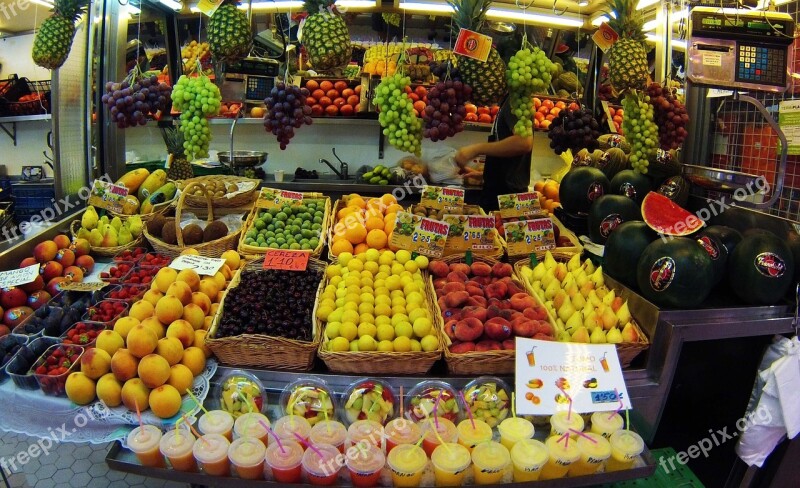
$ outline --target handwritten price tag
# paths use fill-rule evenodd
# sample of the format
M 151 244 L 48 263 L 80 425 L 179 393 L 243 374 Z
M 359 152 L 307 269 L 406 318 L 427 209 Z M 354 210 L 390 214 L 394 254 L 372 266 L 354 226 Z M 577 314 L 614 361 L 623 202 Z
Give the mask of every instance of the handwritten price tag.
M 0 288 L 3 288 L 15 286 L 31 283 L 39 274 L 40 264 L 34 264 L 24 268 L 11 270 L 0 273 Z
M 60 286 L 61 289 L 67 291 L 90 292 L 100 290 L 107 286 L 107 283 L 103 282 L 72 282 L 68 283 L 65 283 Z
M 465 190 L 461 188 L 457 188 L 430 186 L 423 186 L 421 194 L 420 205 L 430 208 L 450 210 L 463 208 L 464 204 Z
M 508 244 L 508 250 L 509 256 L 527 255 L 533 252 L 539 252 L 556 248 L 553 220 L 547 218 L 542 219 L 526 220 L 515 222 L 507 222 L 503 224 L 506 240 Z
M 128 195 L 128 191 L 127 187 L 121 185 L 117 185 L 100 180 L 95 180 L 92 186 L 88 201 L 89 205 L 99 208 L 110 210 L 118 213 L 122 213 L 124 201 Z
M 263 269 L 287 270 L 292 271 L 305 271 L 308 265 L 310 253 L 306 251 L 286 250 L 267 250 L 263 265 Z
M 199 275 L 206 276 L 214 276 L 221 268 L 225 263 L 225 259 L 217 258 L 210 258 L 202 256 L 192 255 L 180 255 L 169 266 L 170 268 L 178 270 L 191 269 L 195 270 Z

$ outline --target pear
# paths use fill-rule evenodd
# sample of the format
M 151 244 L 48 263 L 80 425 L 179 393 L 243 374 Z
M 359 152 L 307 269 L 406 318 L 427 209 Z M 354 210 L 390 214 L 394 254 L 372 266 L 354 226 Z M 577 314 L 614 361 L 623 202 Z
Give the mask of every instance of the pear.
M 535 291 L 543 290 L 542 289 L 542 285 L 541 281 L 535 281 L 531 284 L 531 288 Z
M 567 298 L 564 302 L 562 306 L 558 310 L 558 316 L 562 321 L 566 322 L 576 311 L 575 307 L 572 305 L 571 301 Z
M 99 231 L 101 235 L 105 235 L 107 228 L 109 227 L 109 223 L 107 222 L 100 221 L 95 229 Z
M 567 273 L 562 281 L 562 288 L 566 290 L 567 289 L 573 287 L 571 286 L 576 286 L 577 288 L 577 284 L 575 280 L 575 276 L 571 272 L 567 272 Z
M 545 300 L 544 290 L 538 289 L 539 290 L 534 290 L 534 293 L 539 300 L 540 302 L 544 302 Z
M 99 223 L 102 224 L 107 225 L 110 223 L 109 219 L 107 215 L 103 215 L 99 220 Z
M 559 282 L 563 282 L 567 275 L 568 271 L 565 264 L 563 263 L 558 263 L 554 271 L 554 274 L 556 278 Z
M 572 338 L 571 338 L 570 334 L 565 331 L 560 331 L 557 335 L 557 341 L 560 342 L 572 342 Z
M 531 281 L 536 281 L 541 280 L 544 276 L 547 270 L 543 262 L 539 262 L 534 268 L 531 273 Z M 526 267 L 525 269 L 530 269 Z
M 569 332 L 574 332 L 578 328 L 583 326 L 583 319 L 582 315 L 580 311 L 576 311 L 567 321 L 565 324 L 565 330 Z
M 588 331 L 585 327 L 579 327 L 571 336 L 571 342 L 580 343 L 590 343 L 590 335 Z
M 103 240 L 103 234 L 99 231 L 100 230 L 96 228 L 91 230 L 88 239 L 92 247 L 100 247 Z
M 637 332 L 630 322 L 628 322 L 623 329 L 621 333 L 623 342 L 630 343 L 636 343 L 640 340 Z
M 88 241 L 89 241 L 90 232 L 91 231 L 84 227 L 81 227 L 78 231 L 76 235 L 77 238 L 84 239 Z
M 561 289 L 560 284 L 557 280 L 552 280 L 545 290 L 545 296 L 548 300 L 552 300 Z
M 134 239 L 130 231 L 127 227 L 121 227 L 118 233 L 118 244 L 121 246 L 127 245 L 129 243 Z
M 614 312 L 616 313 L 625 302 L 625 301 L 622 297 L 618 295 L 613 300 L 610 305 Z
M 610 344 L 617 344 L 623 342 L 622 334 L 618 328 L 615 327 L 607 331 L 606 336 L 606 342 Z
M 591 334 L 590 339 L 591 344 L 601 344 L 606 343 L 606 336 L 605 332 L 601 327 L 597 327 Z
M 557 265 L 557 263 L 552 255 L 550 251 L 546 251 L 545 258 L 543 262 L 545 266 L 548 270 L 550 270 L 554 269 Z
M 585 297 L 588 298 L 589 293 L 594 290 L 594 283 L 590 281 L 586 278 L 587 281 L 582 285 L 579 285 L 581 294 Z
M 626 324 L 631 321 L 631 316 L 628 305 L 628 301 L 625 301 L 622 306 L 618 309 L 616 313 L 618 320 L 620 324 Z
M 573 272 L 573 276 L 575 277 L 576 284 L 580 287 L 581 287 L 586 283 L 590 281 L 589 278 L 583 270 L 579 268 L 577 271 Z
M 574 271 L 581 267 L 580 255 L 578 254 L 574 254 L 570 259 L 567 264 L 567 267 L 569 271 Z
M 616 316 L 611 308 L 605 308 L 601 317 L 602 322 L 604 330 L 609 330 L 617 325 L 618 321 Z
M 589 331 L 593 331 L 597 328 L 602 328 L 602 319 L 598 316 L 596 311 L 591 311 L 586 317 L 584 321 L 584 325 Z
M 113 226 L 109 225 L 106 229 L 106 233 L 103 236 L 102 242 L 100 243 L 100 247 L 116 247 L 119 245 L 118 236 Z
M 560 309 L 561 307 L 564 303 L 569 298 L 566 292 L 562 290 L 559 290 L 553 299 L 553 305 L 555 309 Z
M 143 223 L 140 216 L 134 215 L 128 219 L 127 224 L 129 228 L 130 232 L 133 237 L 138 237 L 142 233 Z
M 556 321 L 556 326 L 557 326 L 559 330 L 565 330 L 565 323 L 559 318 L 557 318 Z
M 569 297 L 572 298 L 576 296 L 580 296 L 579 288 L 578 288 L 577 284 L 572 284 L 569 286 L 564 288 L 564 289 Z
M 122 226 L 122 220 L 117 216 L 116 216 L 110 221 L 110 225 L 115 229 L 118 233 Z
M 583 266 L 583 268 L 588 276 L 595 272 L 595 267 L 592 261 L 588 258 L 584 261 L 582 268 Z
M 595 313 L 595 308 L 587 299 L 584 305 L 581 310 L 584 317 L 589 317 L 590 314 Z M 573 301 L 573 305 L 575 305 L 574 299 Z
M 587 302 L 585 298 L 582 294 L 578 293 L 577 293 L 572 296 L 570 296 L 570 300 L 572 301 L 573 305 L 576 309 L 580 309 L 584 308 L 584 307 Z
M 611 306 L 613 302 L 616 297 L 615 291 L 613 290 L 609 290 L 602 298 L 603 303 L 608 306 Z
M 98 214 L 93 206 L 88 206 L 81 219 L 81 224 L 82 228 L 89 230 L 96 228 L 98 223 Z
M 542 285 L 545 289 L 553 282 L 560 283 L 556 279 L 554 275 L 554 271 L 552 270 L 546 270 L 545 275 L 542 277 L 541 281 Z
M 587 300 L 595 307 L 599 307 L 602 303 L 602 302 L 601 298 L 597 295 L 597 291 L 595 290 L 591 290 L 588 295 Z
M 604 278 L 602 270 L 602 267 L 598 267 L 592 274 L 591 277 L 591 281 L 595 282 L 596 287 L 602 286 L 604 283 Z

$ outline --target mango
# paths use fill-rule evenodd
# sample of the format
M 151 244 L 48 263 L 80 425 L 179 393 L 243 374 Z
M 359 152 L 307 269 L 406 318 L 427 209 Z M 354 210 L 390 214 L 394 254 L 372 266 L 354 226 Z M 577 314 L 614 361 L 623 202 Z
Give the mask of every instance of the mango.
M 166 183 L 167 176 L 164 170 L 158 169 L 144 179 L 139 188 L 138 187 L 137 198 L 141 201 L 143 201 L 149 197 Z
M 135 194 L 150 175 L 150 172 L 144 168 L 141 168 L 127 172 L 114 184 L 124 186 L 129 189 L 129 194 Z

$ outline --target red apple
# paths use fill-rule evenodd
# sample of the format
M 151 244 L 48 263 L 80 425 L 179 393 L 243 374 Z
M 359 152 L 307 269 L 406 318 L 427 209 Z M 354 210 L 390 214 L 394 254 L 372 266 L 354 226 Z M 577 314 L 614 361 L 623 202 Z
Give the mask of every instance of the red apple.
M 3 318 L 3 323 L 7 326 L 12 329 L 18 325 L 27 318 L 34 312 L 30 307 L 24 306 L 20 306 L 8 310 L 4 313 Z
M 0 298 L 0 306 L 7 310 L 12 308 L 24 306 L 27 302 L 28 295 L 19 287 L 11 287 L 7 288 L 3 288 Z

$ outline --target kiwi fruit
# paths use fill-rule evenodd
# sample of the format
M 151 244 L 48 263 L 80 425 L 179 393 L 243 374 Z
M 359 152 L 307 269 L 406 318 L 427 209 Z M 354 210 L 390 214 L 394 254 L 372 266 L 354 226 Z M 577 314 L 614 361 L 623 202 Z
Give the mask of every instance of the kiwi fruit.
M 146 223 L 148 233 L 153 236 L 157 237 L 161 237 L 163 227 L 166 222 L 166 218 L 160 214 L 156 214 L 153 218 Z
M 227 225 L 223 222 L 215 220 L 207 225 L 203 233 L 203 242 L 210 242 L 224 237 L 228 235 L 228 229 Z
M 175 218 L 167 218 L 162 228 L 160 236 L 162 241 L 168 244 L 177 245 L 177 239 L 175 222 Z
M 203 237 L 204 233 L 202 228 L 196 224 L 190 224 L 184 228 L 183 227 L 182 234 L 183 240 L 185 245 L 189 246 L 201 243 L 203 242 Z

